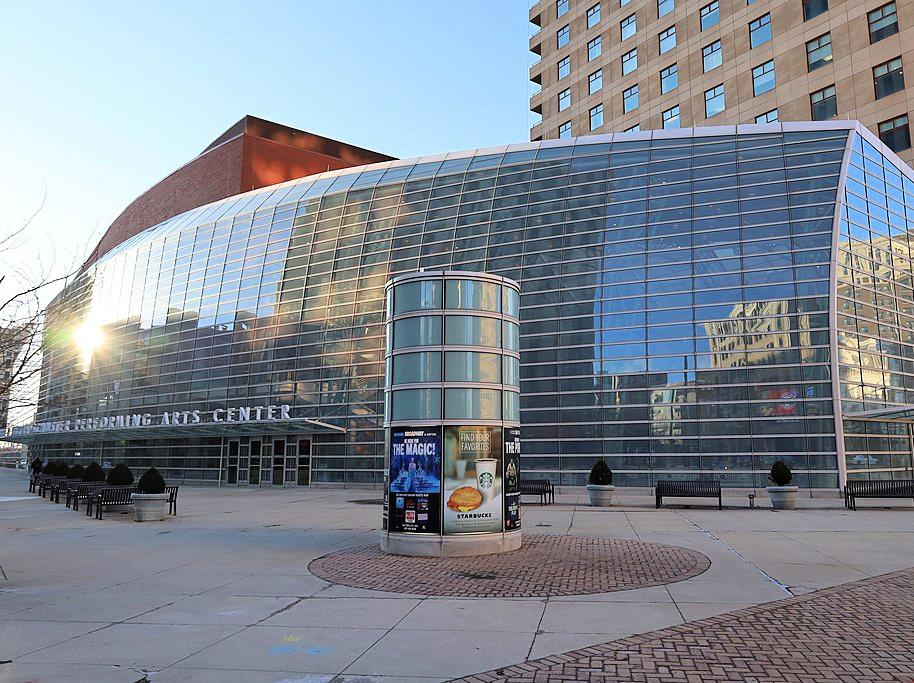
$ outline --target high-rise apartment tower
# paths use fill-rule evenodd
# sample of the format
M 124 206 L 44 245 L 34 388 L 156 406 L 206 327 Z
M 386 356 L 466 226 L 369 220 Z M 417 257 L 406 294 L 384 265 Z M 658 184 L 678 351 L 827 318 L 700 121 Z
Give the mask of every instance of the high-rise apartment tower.
M 914 79 L 905 82 L 904 60 L 912 58 L 904 51 L 905 35 L 914 40 L 914 0 L 582 0 L 541 0 L 531 6 L 529 17 L 537 32 L 530 38 L 530 50 L 540 58 L 530 69 L 530 79 L 539 89 L 531 98 L 531 110 L 543 118 L 531 130 L 532 141 L 590 134 L 652 129 L 782 121 L 815 121 L 835 118 L 860 120 L 908 163 L 914 162 L 909 129 L 909 98 L 914 98 Z

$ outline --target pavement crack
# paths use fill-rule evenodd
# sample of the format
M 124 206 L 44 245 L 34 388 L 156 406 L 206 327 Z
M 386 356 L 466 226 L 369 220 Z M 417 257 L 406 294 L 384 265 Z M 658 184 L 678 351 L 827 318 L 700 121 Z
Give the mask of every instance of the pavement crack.
M 307 599 L 307 597 L 298 597 L 291 603 L 281 608 L 276 610 L 262 619 L 251 625 L 258 625 L 262 623 L 266 620 L 272 617 L 282 613 L 298 605 L 303 601 Z

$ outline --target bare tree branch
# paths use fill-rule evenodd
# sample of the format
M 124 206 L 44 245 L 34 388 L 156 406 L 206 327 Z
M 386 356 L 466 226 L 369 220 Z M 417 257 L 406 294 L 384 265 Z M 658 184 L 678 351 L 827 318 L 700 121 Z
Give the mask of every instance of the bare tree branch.
M 46 204 L 47 188 L 37 209 L 20 225 L 0 235 L 0 286 L 3 292 L 0 296 L 0 437 L 6 431 L 10 410 L 36 408 L 38 400 L 38 382 L 41 376 L 43 355 L 47 347 L 43 331 L 47 310 L 47 301 L 52 289 L 66 283 L 80 268 L 75 257 L 71 266 L 62 272 L 57 266 L 52 244 L 38 251 L 37 255 L 26 261 L 17 261 L 13 252 L 27 243 L 32 224 Z

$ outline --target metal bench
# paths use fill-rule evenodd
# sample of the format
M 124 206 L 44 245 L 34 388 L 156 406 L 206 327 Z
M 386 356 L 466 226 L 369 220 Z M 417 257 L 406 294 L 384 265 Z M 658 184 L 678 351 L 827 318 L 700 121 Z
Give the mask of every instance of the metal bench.
M 655 487 L 656 508 L 660 508 L 664 497 L 716 497 L 718 501 L 718 507 L 722 510 L 722 497 L 720 481 L 714 480 L 658 480 Z
M 554 502 L 554 486 L 549 480 L 533 479 L 522 479 L 520 482 L 520 495 L 539 496 L 541 505 L 546 505 Z
M 71 479 L 67 478 L 56 482 L 52 482 L 49 488 L 50 490 L 50 495 L 49 499 L 56 503 L 60 503 L 60 497 L 62 491 L 68 496 L 71 489 L 75 489 L 78 485 L 82 483 L 82 479 Z
M 37 493 L 37 489 L 41 481 L 44 476 L 43 474 L 30 474 L 29 480 L 29 484 L 28 493 Z
M 91 516 L 93 509 L 95 510 L 95 519 L 102 520 L 102 511 L 105 506 L 114 506 L 133 505 L 133 500 L 131 494 L 136 493 L 137 488 L 135 484 L 127 486 L 108 486 L 99 489 L 87 497 L 87 516 Z
M 98 490 L 108 485 L 103 481 L 95 482 L 81 482 L 74 488 L 67 489 L 66 506 L 71 507 L 74 511 L 78 511 L 79 499 L 87 500 L 90 495 Z
M 169 514 L 176 516 L 176 503 L 179 486 L 177 484 L 172 486 L 166 486 L 166 491 L 169 495 L 168 501 L 169 507 Z
M 853 480 L 846 483 L 844 490 L 845 507 L 851 510 L 856 510 L 856 498 L 909 498 L 914 500 L 914 480 L 908 479 L 902 480 Z
M 38 487 L 38 492 L 41 497 L 45 497 L 45 493 L 50 490 L 51 485 L 60 481 L 66 480 L 66 476 L 60 476 L 53 475 L 49 476 L 43 476 L 40 481 Z

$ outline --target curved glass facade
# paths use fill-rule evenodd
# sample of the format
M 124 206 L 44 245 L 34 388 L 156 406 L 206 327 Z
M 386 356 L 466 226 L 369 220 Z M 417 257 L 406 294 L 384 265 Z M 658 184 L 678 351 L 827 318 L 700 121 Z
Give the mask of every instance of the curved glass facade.
M 763 485 L 772 460 L 787 459 L 800 486 L 836 487 L 844 466 L 855 476 L 892 476 L 910 466 L 910 441 L 906 424 L 842 419 L 834 395 L 844 398 L 844 415 L 914 402 L 914 325 L 908 216 L 914 221 L 912 173 L 867 132 L 851 123 L 833 122 L 662 131 L 544 142 L 368 166 L 315 176 L 239 196 L 191 211 L 135 236 L 99 260 L 61 293 L 49 313 L 38 421 L 259 404 L 288 404 L 294 418 L 313 418 L 346 430 L 311 434 L 311 481 L 379 484 L 383 480 L 384 284 L 393 276 L 422 269 L 485 271 L 521 282 L 520 301 L 505 302 L 486 288 L 421 286 L 394 304 L 396 313 L 416 312 L 393 326 L 394 349 L 482 340 L 487 345 L 518 344 L 520 364 L 499 369 L 483 354 L 443 358 L 416 348 L 394 371 L 438 381 L 436 371 L 467 377 L 518 377 L 525 470 L 563 484 L 583 484 L 595 458 L 607 458 L 621 486 L 710 472 L 729 485 Z M 41 447 L 52 457 L 98 457 L 163 468 L 172 479 L 225 481 L 225 436 L 85 441 L 65 435 Z M 493 396 L 434 396 L 435 389 L 415 388 L 391 405 L 420 419 L 443 407 L 456 413 L 493 404 Z M 518 306 L 521 324 L 517 331 L 475 311 Z M 421 312 L 443 304 L 467 311 L 446 324 Z M 95 349 L 73 343 L 76 329 L 102 341 Z

